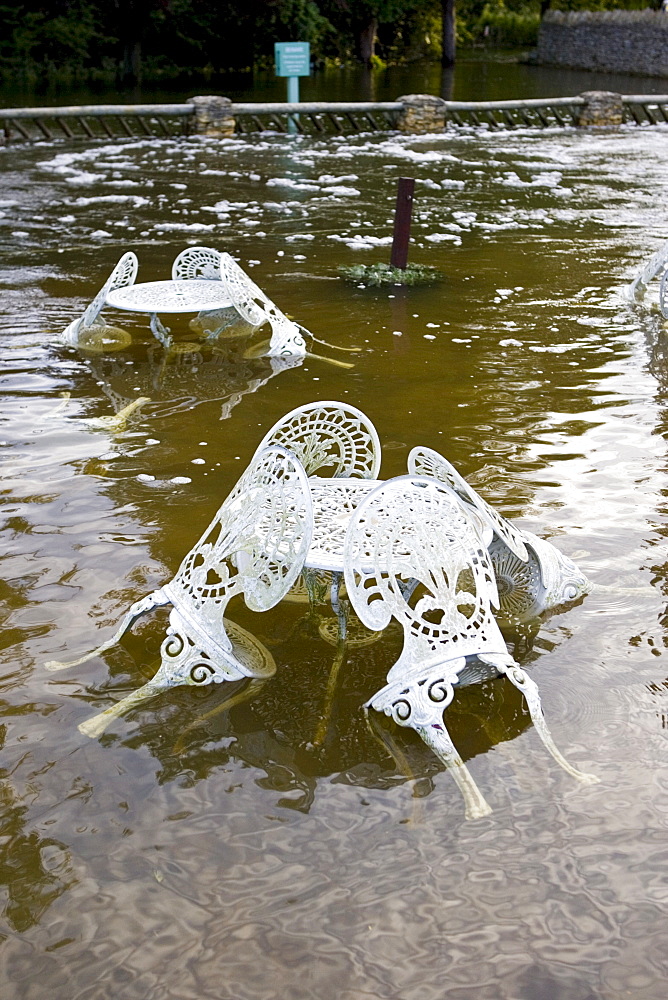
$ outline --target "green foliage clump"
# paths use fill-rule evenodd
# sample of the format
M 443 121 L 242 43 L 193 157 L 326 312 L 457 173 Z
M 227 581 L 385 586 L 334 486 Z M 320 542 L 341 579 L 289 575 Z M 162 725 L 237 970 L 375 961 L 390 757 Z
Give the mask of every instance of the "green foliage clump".
M 501 48 L 523 48 L 535 46 L 537 42 L 540 19 L 540 11 L 527 7 L 517 10 L 509 10 L 503 3 L 497 2 L 492 4 L 486 4 L 475 26 L 475 30 L 478 37 L 482 36 L 490 45 Z
M 522 48 L 535 45 L 540 16 L 550 7 L 559 10 L 594 10 L 658 8 L 660 0 L 243 0 L 114 0 L 0 0 L 0 79 L 23 84 L 106 82 L 128 85 L 151 81 L 214 79 L 229 71 L 239 72 L 272 68 L 274 41 L 308 40 L 315 66 L 338 65 L 359 61 L 379 71 L 392 64 L 440 59 L 444 27 L 455 12 L 458 45 Z
M 442 280 L 443 274 L 433 266 L 420 264 L 408 264 L 406 269 L 399 269 L 384 263 L 377 263 L 369 265 L 362 264 L 347 266 L 339 266 L 338 271 L 345 278 L 368 286 L 429 284 Z

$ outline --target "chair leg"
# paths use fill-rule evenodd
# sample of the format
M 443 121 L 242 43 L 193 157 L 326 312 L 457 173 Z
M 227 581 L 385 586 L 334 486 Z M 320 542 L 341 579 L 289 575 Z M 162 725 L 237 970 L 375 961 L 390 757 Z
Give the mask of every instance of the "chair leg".
M 120 625 L 111 638 L 80 658 L 68 662 L 54 661 L 49 661 L 44 664 L 46 670 L 54 672 L 84 663 L 115 646 L 137 618 L 156 607 L 170 603 L 168 598 L 162 591 L 158 590 L 148 595 L 131 606 L 122 620 Z
M 150 699 L 173 685 L 170 681 L 163 677 L 159 681 L 157 675 L 153 679 L 102 712 L 86 720 L 78 726 L 79 732 L 91 738 L 96 738 L 103 733 L 112 720 L 123 715 L 133 707 Z
M 445 726 L 441 721 L 430 725 L 417 725 L 413 727 L 418 734 L 442 762 L 455 781 L 464 799 L 466 819 L 478 819 L 490 814 L 493 811 L 483 796 L 454 745 Z
M 523 693 L 534 726 L 545 747 L 557 763 L 568 773 L 577 780 L 585 784 L 595 784 L 601 780 L 594 774 L 579 771 L 567 761 L 555 745 L 546 723 L 543 713 L 537 685 L 521 667 L 514 665 L 499 664 L 499 668 L 516 688 Z

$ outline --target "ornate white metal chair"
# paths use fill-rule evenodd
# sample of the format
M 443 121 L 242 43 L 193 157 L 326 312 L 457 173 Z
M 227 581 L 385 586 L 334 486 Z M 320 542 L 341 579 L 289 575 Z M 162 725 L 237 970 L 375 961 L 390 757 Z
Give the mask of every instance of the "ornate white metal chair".
M 348 403 L 328 400 L 305 404 L 287 413 L 264 436 L 257 450 L 273 445 L 279 445 L 293 452 L 302 464 L 309 478 L 314 514 L 313 540 L 305 563 L 306 589 L 313 592 L 309 572 L 327 571 L 332 573 L 331 601 L 336 611 L 340 612 L 338 595 L 343 569 L 343 544 L 349 517 L 357 505 L 376 484 L 381 460 L 380 440 L 373 423 L 360 409 Z
M 666 299 L 666 284 L 668 280 L 668 241 L 666 241 L 658 249 L 640 271 L 629 287 L 628 294 L 631 301 L 641 303 L 645 297 L 650 281 L 663 272 L 659 292 L 659 307 L 664 318 L 668 318 L 668 303 Z
M 111 719 L 165 688 L 180 684 L 204 684 L 272 674 L 274 665 L 263 655 L 241 654 L 225 630 L 224 611 L 232 596 L 242 593 L 250 610 L 265 611 L 278 603 L 294 583 L 301 570 L 311 540 L 312 508 L 306 474 L 296 457 L 282 448 L 270 447 L 258 452 L 196 545 L 188 552 L 172 581 L 132 605 L 113 636 L 90 653 L 69 663 L 52 662 L 45 664 L 48 670 L 58 670 L 85 662 L 115 645 L 138 617 L 158 606 L 172 604 L 167 635 L 161 647 L 161 665 L 151 682 L 79 727 L 90 736 L 99 735 Z
M 244 320 L 256 329 L 269 322 L 272 332 L 267 356 L 306 355 L 306 345 L 302 334 L 303 328 L 289 319 L 250 278 L 229 254 L 224 253 L 220 254 L 222 279 L 232 303 Z
M 81 316 L 68 325 L 62 335 L 62 339 L 65 343 L 76 345 L 84 334 L 96 325 L 106 302 L 107 296 L 110 291 L 134 284 L 137 275 L 138 263 L 136 255 L 132 252 L 127 252 L 121 257 L 103 286 Z
M 570 775 L 587 784 L 599 780 L 572 767 L 556 748 L 545 723 L 536 685 L 511 657 L 490 608 L 499 604 L 492 564 L 481 535 L 479 518 L 469 513 L 446 485 L 428 477 L 402 476 L 377 486 L 352 514 L 345 541 L 344 572 L 348 596 L 359 618 L 371 630 L 383 630 L 394 616 L 405 631 L 402 653 L 387 675 L 388 683 L 364 707 L 384 712 L 400 725 L 413 728 L 449 769 L 464 796 L 467 818 L 484 816 L 491 811 L 464 764 L 445 727 L 443 714 L 468 667 L 477 669 L 480 678 L 504 675 L 524 694 L 534 726 L 550 754 Z
M 523 529 L 498 514 L 466 481 L 448 460 L 432 449 L 420 446 L 411 450 L 408 460 L 409 473 L 432 477 L 447 484 L 467 507 L 476 511 L 493 532 L 493 537 L 488 546 L 496 578 L 500 602 L 500 611 L 503 616 L 521 620 L 534 617 L 549 609 L 574 600 L 588 592 L 590 583 L 573 562 L 550 543 Z
M 221 253 L 213 248 L 201 247 L 187 247 L 174 260 L 171 273 L 172 280 L 222 280 L 221 265 Z M 237 312 L 230 308 L 221 310 L 202 311 L 189 323 L 192 330 L 202 329 L 208 339 L 216 339 L 223 330 L 231 324 L 232 316 Z
M 200 246 L 185 248 L 175 259 L 172 266 L 171 276 L 173 280 L 222 280 L 221 265 L 221 253 L 214 249 Z
M 276 422 L 264 436 L 258 447 L 258 451 L 271 445 L 281 446 L 290 450 L 298 457 L 309 478 L 323 471 L 335 478 L 376 479 L 380 468 L 381 450 L 378 434 L 371 420 L 358 408 L 346 402 L 327 400 L 308 403 L 291 410 Z

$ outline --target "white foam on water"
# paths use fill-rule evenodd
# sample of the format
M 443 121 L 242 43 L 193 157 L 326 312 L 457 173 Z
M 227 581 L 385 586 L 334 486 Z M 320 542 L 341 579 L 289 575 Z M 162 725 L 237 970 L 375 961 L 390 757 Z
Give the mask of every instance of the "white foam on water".
M 302 181 L 296 181 L 289 178 L 274 177 L 267 180 L 265 184 L 269 187 L 285 187 L 293 190 L 302 191 L 320 191 L 320 185 Z
M 122 194 L 112 194 L 86 197 L 82 196 L 72 200 L 66 200 L 65 204 L 75 207 L 84 207 L 96 204 L 130 204 L 135 207 L 150 204 L 150 199 L 140 195 Z
M 446 242 L 451 242 L 458 246 L 461 245 L 462 241 L 460 237 L 450 233 L 434 233 L 423 237 L 426 241 L 435 243 Z
M 153 228 L 157 231 L 178 231 L 201 232 L 210 232 L 216 230 L 216 225 L 212 224 L 177 222 L 172 223 L 156 223 Z

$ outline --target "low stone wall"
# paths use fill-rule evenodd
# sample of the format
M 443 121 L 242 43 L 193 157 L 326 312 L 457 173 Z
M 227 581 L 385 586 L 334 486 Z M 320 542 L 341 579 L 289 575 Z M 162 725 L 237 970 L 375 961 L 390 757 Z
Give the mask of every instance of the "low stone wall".
M 570 12 L 548 11 L 541 22 L 536 57 L 538 63 L 585 69 L 664 77 L 668 77 L 668 13 L 650 10 L 634 11 L 616 11 L 604 12 Z

